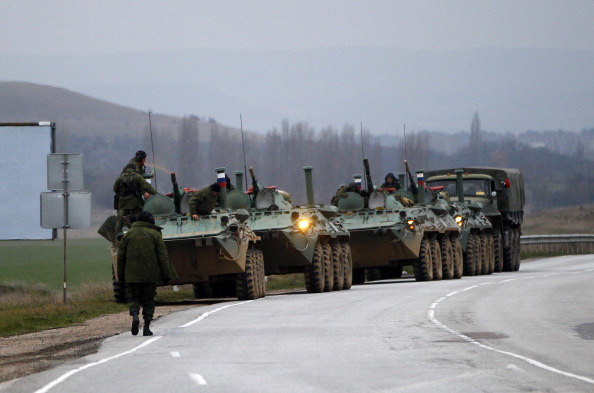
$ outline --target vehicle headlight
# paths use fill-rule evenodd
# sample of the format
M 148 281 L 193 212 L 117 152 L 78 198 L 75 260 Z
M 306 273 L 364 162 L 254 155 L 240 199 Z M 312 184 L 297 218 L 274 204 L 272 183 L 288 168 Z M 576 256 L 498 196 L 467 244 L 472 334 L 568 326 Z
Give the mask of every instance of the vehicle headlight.
M 408 219 L 407 221 L 407 225 L 410 230 L 413 231 L 414 231 L 415 227 L 415 223 L 413 219 Z
M 304 232 L 308 230 L 312 224 L 312 222 L 308 219 L 304 219 L 306 218 L 298 220 L 296 226 L 297 224 L 298 229 Z
M 464 220 L 462 216 L 458 215 L 454 217 L 454 219 L 456 223 L 459 227 L 462 227 L 464 224 Z

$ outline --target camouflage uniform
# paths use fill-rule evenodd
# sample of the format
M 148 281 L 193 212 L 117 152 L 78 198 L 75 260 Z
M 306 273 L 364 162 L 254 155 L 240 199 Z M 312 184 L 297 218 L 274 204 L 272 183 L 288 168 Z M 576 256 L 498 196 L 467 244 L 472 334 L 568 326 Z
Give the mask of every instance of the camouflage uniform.
M 210 186 L 207 186 L 192 195 L 189 202 L 190 215 L 198 214 L 199 215 L 206 215 L 210 214 L 217 204 L 218 198 L 214 194 Z
M 392 173 L 388 173 L 385 177 L 385 181 L 379 188 L 379 190 L 386 190 L 386 188 L 393 188 L 397 190 L 401 188 L 400 182 L 399 181 Z M 388 178 L 392 178 L 393 180 L 392 184 L 388 184 L 387 181 Z
M 115 227 L 115 233 L 120 233 L 124 223 L 124 216 L 133 214 L 136 215 L 142 212 L 142 208 L 144 203 L 142 196 L 145 192 L 153 195 L 158 192 L 132 167 L 133 164 L 128 164 L 125 170 L 114 183 L 113 189 L 117 196 L 117 219 Z
M 142 314 L 146 323 L 152 320 L 155 307 L 156 288 L 158 284 L 164 284 L 178 276 L 170 263 L 161 232 L 161 228 L 148 222 L 136 221 L 123 237 L 119 245 L 118 254 L 118 279 L 126 284 L 127 297 L 131 316 L 135 311 L 138 315 L 141 306 L 143 309 Z
M 331 200 L 331 205 L 336 206 L 341 197 L 346 197 L 347 193 L 350 192 L 354 192 L 364 197 L 364 191 L 360 190 L 354 183 L 350 183 L 352 184 L 341 186 L 337 191 L 335 195 Z
M 139 162 L 136 157 L 133 157 L 124 168 L 123 168 L 121 173 L 123 174 L 129 166 L 129 164 L 131 164 L 135 165 L 137 173 L 143 175 L 146 173 L 146 169 L 144 165 L 141 166 Z

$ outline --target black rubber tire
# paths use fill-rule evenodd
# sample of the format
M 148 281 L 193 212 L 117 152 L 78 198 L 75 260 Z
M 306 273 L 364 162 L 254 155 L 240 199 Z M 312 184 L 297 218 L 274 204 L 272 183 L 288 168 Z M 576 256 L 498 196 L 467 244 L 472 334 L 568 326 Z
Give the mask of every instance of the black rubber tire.
M 443 276 L 442 260 L 441 251 L 440 245 L 438 239 L 435 237 L 430 240 L 431 250 L 431 257 L 433 272 L 433 280 L 436 281 L 442 280 Z
M 478 241 L 480 244 L 480 248 L 479 259 L 477 267 L 477 275 L 486 275 L 488 271 L 489 262 L 488 253 L 488 246 L 485 232 L 478 233 Z M 478 266 L 480 266 L 480 273 L 479 271 Z
M 345 277 L 344 266 L 342 259 L 342 246 L 338 240 L 334 240 L 330 243 L 332 255 L 332 263 L 334 272 L 333 291 L 339 291 L 343 289 Z
M 258 250 L 254 249 L 248 249 L 246 253 L 245 272 L 236 274 L 236 285 L 237 298 L 240 300 L 252 300 L 257 299 L 259 295 L 258 276 Z
M 516 227 L 515 229 L 514 227 L 514 266 L 513 270 L 518 271 L 520 267 L 521 262 L 520 253 L 520 229 Z
M 263 253 L 261 250 L 257 250 L 258 258 L 258 277 L 259 293 L 259 297 L 261 298 L 265 297 L 267 293 L 266 286 L 266 279 L 265 272 L 264 257 Z
M 453 278 L 456 279 L 460 279 L 463 275 L 464 270 L 463 267 L 464 266 L 463 259 L 463 251 L 461 245 L 461 241 L 457 234 L 450 237 L 450 242 L 452 246 L 452 253 L 453 269 L 454 273 Z
M 503 250 L 501 234 L 498 230 L 493 233 L 494 260 L 494 273 L 503 272 Z
M 492 233 L 488 232 L 486 233 L 487 251 L 487 258 L 488 262 L 487 273 L 488 275 L 493 274 L 495 266 L 495 258 L 494 239 L 492 235 Z
M 311 265 L 307 266 L 304 273 L 305 282 L 306 290 L 311 293 L 319 293 L 324 292 L 324 285 L 325 279 L 323 249 L 322 245 L 320 243 L 316 243 L 313 257 Z
M 514 232 L 512 228 L 508 228 L 503 235 L 508 237 L 507 247 L 504 243 L 503 252 L 503 271 L 509 272 L 514 270 L 515 263 L 514 256 Z
M 442 265 L 442 271 L 443 279 L 454 279 L 454 270 L 452 245 L 450 241 L 450 237 L 446 235 L 440 235 L 438 239 L 440 248 Z
M 472 276 L 476 275 L 478 254 L 480 250 L 478 247 L 475 234 L 471 233 L 467 241 L 466 251 L 463 258 L 464 260 L 464 276 Z
M 332 256 L 332 251 L 331 246 L 329 242 L 325 242 L 322 246 L 323 250 L 324 270 L 324 291 L 329 292 L 333 290 L 334 282 L 334 276 L 335 276 L 333 263 Z
M 343 266 L 344 276 L 344 281 L 342 289 L 345 290 L 349 290 L 353 284 L 353 266 L 350 245 L 347 241 L 340 241 L 341 249 L 341 261 Z
M 417 281 L 429 281 L 433 280 L 433 272 L 431 252 L 431 246 L 429 238 L 424 237 L 421 241 L 419 253 L 419 257 L 414 261 L 413 267 L 415 279 Z

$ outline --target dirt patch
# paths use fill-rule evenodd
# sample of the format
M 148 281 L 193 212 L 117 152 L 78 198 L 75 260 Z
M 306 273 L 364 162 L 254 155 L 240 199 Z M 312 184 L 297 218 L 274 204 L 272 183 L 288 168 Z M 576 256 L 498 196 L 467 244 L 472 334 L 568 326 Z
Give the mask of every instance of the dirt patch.
M 102 316 L 72 326 L 15 336 L 0 338 L 0 383 L 39 372 L 58 365 L 65 361 L 82 357 L 97 351 L 103 339 L 130 331 L 131 318 L 127 312 Z M 154 318 L 157 319 L 172 312 L 198 306 L 198 304 L 190 305 L 158 306 L 155 311 Z

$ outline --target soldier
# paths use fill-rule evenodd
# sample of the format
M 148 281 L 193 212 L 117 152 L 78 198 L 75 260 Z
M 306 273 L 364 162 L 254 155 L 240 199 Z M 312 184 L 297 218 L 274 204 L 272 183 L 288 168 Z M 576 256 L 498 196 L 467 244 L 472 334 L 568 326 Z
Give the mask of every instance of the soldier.
M 124 172 L 116 179 L 113 189 L 116 194 L 116 200 L 117 206 L 113 206 L 117 209 L 117 219 L 115 227 L 116 238 L 122 236 L 121 231 L 124 224 L 124 216 L 131 215 L 136 215 L 142 212 L 142 208 L 144 204 L 143 195 L 146 200 L 151 195 L 158 193 L 137 171 L 138 167 L 135 163 L 130 163 L 124 168 Z
M 153 335 L 150 326 L 155 308 L 156 289 L 158 284 L 164 284 L 175 278 L 177 274 L 169 262 L 168 256 L 162 236 L 160 227 L 155 225 L 154 217 L 150 212 L 142 211 L 128 232 L 123 237 L 118 248 L 118 279 L 126 284 L 126 291 L 129 310 L 132 320 L 131 333 L 137 336 L 139 329 L 139 314 L 141 306 L 144 321 L 143 336 Z
M 400 189 L 402 187 L 401 186 L 398 179 L 397 179 L 393 173 L 388 173 L 385 177 L 385 181 L 379 188 L 379 190 L 384 190 L 384 191 L 388 188 L 392 188 L 396 190 Z
M 217 203 L 218 196 L 220 195 L 221 189 L 220 185 L 218 183 L 214 183 L 209 186 L 200 190 L 192 195 L 190 199 L 189 204 L 190 214 L 194 220 L 198 220 L 200 215 L 206 215 L 210 214 L 215 207 Z
M 354 192 L 359 194 L 364 197 L 364 191 L 360 190 L 357 184 L 353 182 L 351 183 L 343 186 L 338 189 L 335 195 L 331 200 L 331 205 L 336 206 L 341 197 L 346 197 L 348 192 Z
M 145 164 L 147 155 L 145 151 L 141 150 L 140 150 L 136 152 L 134 157 L 129 161 L 129 164 L 135 164 L 137 169 L 137 172 L 142 175 L 144 175 L 146 170 Z M 124 167 L 121 173 L 124 173 L 127 167 L 128 166 Z

